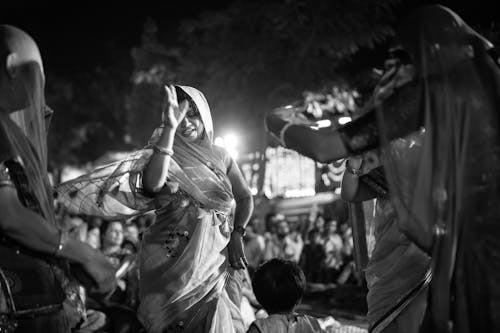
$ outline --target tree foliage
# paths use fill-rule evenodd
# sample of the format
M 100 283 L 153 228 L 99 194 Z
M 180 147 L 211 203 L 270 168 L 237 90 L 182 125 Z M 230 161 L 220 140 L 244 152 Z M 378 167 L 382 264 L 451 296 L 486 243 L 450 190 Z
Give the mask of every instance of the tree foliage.
M 206 94 L 212 107 L 217 131 L 232 128 L 239 132 L 246 138 L 245 145 L 250 151 L 264 145 L 251 138 L 264 137 L 256 133 L 263 132 L 262 117 L 272 107 L 300 98 L 303 90 L 318 89 L 328 84 L 349 85 L 349 78 L 341 75 L 338 67 L 362 48 L 367 49 L 372 48 L 392 34 L 393 8 L 398 0 L 379 1 L 375 0 L 334 1 L 322 0 L 305 1 L 301 0 L 280 0 L 270 1 L 259 0 L 255 1 L 235 1 L 223 10 L 202 13 L 198 18 L 183 22 L 179 30 L 179 47 L 163 45 L 155 36 L 156 31 L 152 22 L 146 23 L 142 45 L 133 52 L 136 69 L 135 77 L 139 78 L 130 101 L 131 110 L 137 110 L 144 101 L 147 106 L 142 109 L 158 109 L 141 91 L 147 85 L 174 81 L 196 86 Z M 156 100 L 159 95 L 156 89 Z
M 88 72 L 76 72 L 70 80 L 53 72 L 48 72 L 46 90 L 47 104 L 55 110 L 51 123 L 48 139 L 51 167 L 56 169 L 66 164 L 81 165 L 93 161 L 110 149 L 121 149 L 128 146 L 125 141 L 128 120 L 125 105 L 125 99 L 130 88 L 129 78 L 131 70 L 126 61 L 117 61 L 114 65 L 105 67 L 97 67 Z

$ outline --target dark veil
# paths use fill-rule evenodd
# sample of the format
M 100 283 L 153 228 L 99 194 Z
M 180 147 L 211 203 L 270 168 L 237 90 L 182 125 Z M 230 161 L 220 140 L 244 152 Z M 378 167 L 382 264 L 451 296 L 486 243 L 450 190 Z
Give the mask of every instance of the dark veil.
M 499 313 L 500 288 L 495 286 L 500 279 L 500 183 L 500 70 L 489 54 L 492 44 L 469 27 L 463 20 L 450 10 L 441 6 L 434 5 L 420 8 L 411 15 L 398 30 L 396 37 L 400 51 L 407 55 L 415 70 L 415 78 L 411 83 L 399 88 L 378 107 L 378 121 L 382 138 L 387 176 L 394 205 L 398 212 L 402 230 L 418 245 L 433 256 L 433 279 L 430 296 L 431 321 L 435 331 L 500 331 Z M 391 134 L 400 125 L 393 122 L 392 112 L 402 112 L 406 127 L 419 130 L 401 139 L 391 141 Z
M 0 27 L 0 43 L 6 43 L 0 49 L 15 52 L 31 46 L 34 54 L 38 56 L 40 61 L 32 60 L 17 64 L 19 74 L 23 79 L 23 83 L 20 87 L 25 103 L 24 108 L 19 110 L 6 110 L 11 113 L 7 115 L 4 111 L 0 112 L 0 132 L 3 137 L 1 143 L 3 154 L 10 154 L 2 158 L 17 158 L 22 165 L 30 190 L 35 197 L 41 214 L 50 222 L 55 223 L 52 191 L 47 172 L 47 156 L 46 125 L 45 121 L 46 111 L 44 92 L 44 86 L 45 78 L 38 49 L 34 41 L 26 33 L 12 26 L 4 25 Z

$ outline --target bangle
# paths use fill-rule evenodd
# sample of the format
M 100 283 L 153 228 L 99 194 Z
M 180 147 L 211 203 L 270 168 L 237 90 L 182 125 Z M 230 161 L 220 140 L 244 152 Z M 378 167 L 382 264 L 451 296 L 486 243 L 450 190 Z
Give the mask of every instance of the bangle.
M 153 147 L 153 151 L 160 154 L 166 155 L 172 157 L 174 153 L 173 149 L 171 149 L 159 146 L 157 144 L 153 144 L 152 147 Z
M 235 232 L 240 233 L 242 237 L 245 237 L 246 235 L 246 231 L 245 227 L 238 225 L 236 226 L 234 226 L 233 232 Z
M 61 228 L 60 230 L 59 239 L 59 243 L 54 254 L 56 257 L 60 256 L 66 243 L 68 239 L 68 235 L 67 231 L 66 231 Z
M 287 123 L 287 124 L 283 126 L 283 127 L 280 131 L 279 140 L 280 138 L 280 142 L 284 148 L 285 147 L 286 147 L 285 137 L 285 133 L 288 128 L 293 125 L 295 125 L 292 123 Z
M 353 175 L 358 176 L 363 174 L 361 167 L 362 167 L 362 163 L 358 169 L 354 168 L 352 168 L 349 164 L 349 160 L 347 160 L 345 165 L 346 171 Z

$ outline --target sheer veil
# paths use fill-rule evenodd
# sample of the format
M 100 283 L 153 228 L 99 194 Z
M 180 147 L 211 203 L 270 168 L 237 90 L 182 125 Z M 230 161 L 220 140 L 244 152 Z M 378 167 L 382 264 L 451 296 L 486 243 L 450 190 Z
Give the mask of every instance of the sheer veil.
M 473 30 L 459 17 L 447 8 L 435 5 L 420 8 L 401 26 L 396 36 L 399 45 L 408 55 L 415 67 L 416 77 L 412 83 L 398 90 L 378 107 L 378 119 L 384 145 L 384 155 L 390 189 L 403 231 L 418 245 L 433 256 L 433 278 L 431 300 L 434 324 L 443 330 L 448 324 L 449 315 L 460 308 L 475 312 L 485 312 L 477 318 L 484 317 L 489 312 L 485 303 L 481 309 L 472 309 L 470 298 L 472 289 L 463 288 L 461 297 L 451 290 L 456 283 L 473 284 L 471 272 L 462 264 L 470 259 L 474 253 L 465 248 L 478 240 L 473 234 L 478 222 L 472 221 L 490 218 L 499 218 L 498 201 L 500 194 L 498 185 L 500 168 L 500 126 L 498 113 L 500 109 L 500 70 L 488 53 L 493 45 Z M 414 123 L 412 127 L 421 129 L 402 139 L 391 141 L 387 135 L 395 125 L 390 122 L 390 112 L 410 112 L 414 114 L 406 119 Z M 401 109 L 401 98 L 405 94 L 414 101 L 414 110 Z M 454 309 L 450 310 L 450 294 L 455 300 Z M 494 237 L 500 236 L 496 230 Z
M 212 144 L 213 128 L 209 106 L 203 94 L 195 88 L 184 86 L 178 86 L 194 101 L 200 113 L 205 129 L 206 136 L 200 144 L 193 144 L 188 142 L 180 135 L 176 134 L 174 144 L 174 154 L 170 163 L 167 186 L 161 193 L 162 200 L 149 196 L 142 188 L 142 172 L 147 164 L 153 152 L 152 146 L 159 138 L 163 129 L 159 128 L 155 129 L 147 145 L 142 149 L 132 152 L 127 158 L 96 169 L 87 174 L 57 186 L 58 200 L 71 212 L 111 219 L 126 218 L 160 208 L 168 204 L 168 191 L 175 192 L 178 188 L 188 194 L 198 202 L 207 207 L 226 212 L 231 209 L 232 199 L 231 185 L 225 171 L 224 158 L 219 150 Z M 208 183 L 216 186 L 218 190 L 209 193 L 204 190 Z
M 56 223 L 54 215 L 52 190 L 47 173 L 47 149 L 45 115 L 44 79 L 43 69 L 40 62 L 32 60 L 18 65 L 19 75 L 23 79 L 22 94 L 26 100 L 26 107 L 8 115 L 0 111 L 0 121 L 1 131 L 5 137 L 5 142 L 1 143 L 10 154 L 9 158 L 16 156 L 23 167 L 27 182 L 39 205 L 40 212 L 49 222 Z M 0 33 L 4 42 L 16 44 L 16 37 L 21 36 L 25 39 L 24 43 L 29 44 L 34 55 L 40 57 L 36 44 L 28 35 L 13 26 L 0 26 Z M 23 44 L 14 47 L 27 47 Z

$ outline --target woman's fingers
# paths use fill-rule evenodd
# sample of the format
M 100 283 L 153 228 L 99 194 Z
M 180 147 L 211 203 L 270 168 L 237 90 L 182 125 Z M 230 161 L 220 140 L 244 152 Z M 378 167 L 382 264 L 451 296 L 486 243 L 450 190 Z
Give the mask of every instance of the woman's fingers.
M 175 87 L 172 85 L 170 85 L 170 90 L 171 94 L 170 92 L 171 99 L 175 105 L 178 105 L 178 101 Z

